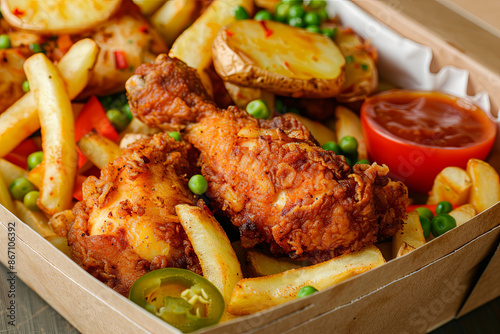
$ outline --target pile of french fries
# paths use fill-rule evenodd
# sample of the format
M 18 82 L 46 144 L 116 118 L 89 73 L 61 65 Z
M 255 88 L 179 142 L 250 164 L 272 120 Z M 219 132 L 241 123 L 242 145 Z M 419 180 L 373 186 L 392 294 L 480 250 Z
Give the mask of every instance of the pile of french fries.
M 122 154 L 119 147 L 160 130 L 147 127 L 135 118 L 122 134 L 122 143 L 118 144 L 92 131 L 75 143 L 74 124 L 76 105 L 71 102 L 86 86 L 99 51 L 97 44 L 89 39 L 83 39 L 73 45 L 56 66 L 43 54 L 37 53 L 25 62 L 25 69 L 31 90 L 0 115 L 0 203 L 68 256 L 72 253 L 67 243 L 68 226 L 75 218 L 72 212 L 72 196 L 75 183 L 82 182 L 83 177 L 77 167 L 77 147 L 91 163 L 101 169 Z M 221 292 L 226 304 L 225 320 L 238 316 L 254 313 L 294 299 L 301 288 L 309 285 L 321 290 L 417 249 L 426 243 L 417 211 L 410 212 L 402 229 L 388 242 L 374 246 L 315 265 L 310 265 L 272 257 L 255 250 L 244 251 L 244 260 L 239 259 L 225 232 L 214 218 L 206 211 L 194 206 L 178 205 L 176 211 L 182 225 L 199 259 L 204 274 Z M 243 6 L 251 13 L 253 9 L 253 0 L 216 0 L 195 22 L 196 0 L 149 1 L 134 0 L 145 14 L 150 15 L 153 24 L 171 45 L 170 56 L 179 58 L 197 69 L 207 90 L 211 92 L 211 83 L 205 72 L 211 63 L 212 42 L 221 27 L 234 21 L 232 10 L 235 6 Z M 500 201 L 500 185 L 498 173 L 484 161 L 471 159 L 465 170 L 455 167 L 445 168 L 436 178 L 427 204 L 447 201 L 458 207 L 450 213 L 460 225 Z M 335 118 L 324 125 L 293 114 L 308 127 L 320 144 L 347 136 L 354 136 L 359 144 L 359 159 L 367 159 L 367 153 L 359 117 L 350 109 L 340 106 L 335 109 Z M 42 134 L 43 163 L 29 172 L 3 159 L 14 148 L 40 127 Z M 42 211 L 29 211 L 22 202 L 12 200 L 8 188 L 14 179 L 26 176 L 40 191 L 38 205 Z M 253 89 L 253 97 L 270 99 L 271 106 L 274 97 Z M 242 264 L 250 275 L 243 276 Z M 238 92 L 242 87 L 232 87 L 230 91 Z

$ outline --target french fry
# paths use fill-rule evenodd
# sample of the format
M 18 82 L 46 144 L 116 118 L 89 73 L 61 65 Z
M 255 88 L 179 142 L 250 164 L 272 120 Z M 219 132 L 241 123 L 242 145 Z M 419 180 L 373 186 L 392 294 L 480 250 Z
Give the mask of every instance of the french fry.
M 402 228 L 393 236 L 393 249 L 392 247 L 393 258 L 397 258 L 401 248 L 409 248 L 403 244 L 407 244 L 415 249 L 426 243 L 423 230 L 420 221 L 419 217 L 418 212 L 414 210 L 408 213 L 408 216 L 404 223 Z M 412 249 L 407 249 L 405 253 Z
M 26 170 L 4 159 L 0 159 L 0 174 L 2 174 L 4 180 L 8 188 L 10 185 L 15 179 L 26 176 L 27 172 Z
M 476 215 L 476 211 L 473 205 L 471 204 L 465 204 L 451 211 L 449 214 L 450 215 L 455 218 L 455 219 L 457 226 L 464 224 L 466 222 L 471 219 Z
M 239 281 L 233 292 L 228 308 L 229 312 L 240 315 L 250 314 L 261 311 L 285 302 L 295 299 L 298 292 L 303 286 L 312 286 L 317 289 L 321 290 L 336 284 L 349 278 L 386 263 L 380 251 L 374 246 L 369 246 L 359 251 L 354 253 L 344 255 L 312 266 L 296 269 L 289 270 L 279 274 L 263 277 L 243 279 Z
M 466 171 L 458 167 L 446 167 L 435 178 L 433 186 L 428 199 L 427 204 L 437 204 L 442 201 L 447 201 L 454 205 L 462 205 L 468 202 L 469 198 L 469 194 L 472 184 L 472 180 Z
M 170 0 L 163 4 L 163 6 L 152 16 L 151 21 L 155 27 L 162 35 L 167 45 L 171 46 L 175 40 L 195 19 L 197 5 L 196 0 Z
M 57 236 L 66 238 L 71 224 L 75 221 L 75 217 L 72 210 L 64 210 L 54 215 L 50 218 L 48 222 L 48 226 L 52 229 Z
M 249 264 L 249 268 L 253 275 L 254 276 L 267 276 L 281 273 L 288 270 L 293 269 L 301 268 L 302 266 L 283 259 L 279 259 L 272 257 L 266 255 L 254 250 L 249 250 L 247 253 L 247 257 Z
M 233 12 L 237 6 L 243 6 L 249 14 L 253 12 L 253 0 L 214 0 L 210 5 L 198 19 L 176 39 L 168 55 L 173 58 L 177 58 L 183 61 L 189 66 L 197 69 L 203 84 L 206 90 L 211 94 L 211 82 L 205 71 L 212 63 L 212 44 L 219 30 L 224 26 L 228 25 L 236 20 Z
M 165 3 L 166 0 L 133 0 L 133 1 L 140 9 L 142 14 L 148 16 L 152 14 Z
M 389 261 L 393 259 L 392 254 L 392 242 L 390 241 L 388 242 L 384 242 L 376 244 L 376 247 L 380 250 L 386 261 Z
M 255 4 L 259 7 L 267 10 L 274 14 L 275 11 L 275 7 L 276 9 L 277 4 L 281 2 L 281 0 L 255 0 Z
M 62 237 L 54 235 L 51 235 L 44 238 L 48 241 L 58 249 L 62 252 L 69 257 L 71 257 L 72 248 L 68 245 L 68 241 L 66 237 Z
M 4 157 L 25 139 L 34 132 L 40 128 L 40 124 L 36 102 L 34 98 L 33 90 L 32 89 L 0 115 L 0 157 Z M 99 49 L 96 43 L 89 39 L 83 39 L 74 44 L 66 54 L 60 61 L 57 66 L 65 82 L 70 99 L 75 98 L 85 87 L 90 77 L 90 71 L 93 67 L 96 60 Z
M 83 154 L 96 166 L 100 169 L 104 168 L 109 162 L 113 161 L 121 155 L 121 151 L 119 145 L 107 138 L 98 134 L 97 132 L 91 131 L 84 136 L 79 140 L 77 144 Z
M 2 205 L 8 210 L 14 214 L 15 214 L 15 210 L 11 195 L 9 191 L 8 187 L 3 178 L 2 173 L 0 173 L 0 204 Z
M 411 252 L 416 249 L 416 248 L 410 245 L 405 242 L 403 242 L 400 247 L 396 255 L 396 257 L 400 257 L 405 255 Z
M 331 129 L 324 125 L 318 122 L 314 121 L 302 116 L 295 114 L 292 113 L 288 114 L 302 122 L 306 126 L 317 141 L 322 145 L 327 142 L 332 141 L 336 142 L 337 138 L 335 134 Z
M 500 201 L 500 185 L 499 176 L 493 167 L 484 161 L 476 159 L 470 159 L 467 164 L 467 172 L 472 180 L 472 185 L 470 195 L 470 203 L 474 206 L 478 213 L 482 212 Z
M 358 145 L 358 155 L 360 160 L 368 158 L 366 146 L 364 136 L 362 131 L 361 122 L 359 116 L 349 109 L 342 106 L 337 106 L 335 110 L 335 132 L 338 140 L 340 141 L 343 137 L 347 136 L 351 136 L 357 139 Z
M 21 201 L 15 200 L 14 203 L 15 211 L 18 218 L 43 237 L 56 236 L 56 235 L 51 229 L 48 224 L 48 218 L 40 211 L 32 211 L 27 208 Z
M 213 216 L 209 215 L 205 210 L 194 206 L 181 204 L 175 207 L 177 214 L 199 260 L 203 272 L 203 276 L 216 286 L 221 293 L 227 306 L 234 288 L 238 282 L 243 277 L 237 257 L 225 232 Z M 226 312 L 225 319 L 231 318 Z
M 65 84 L 56 67 L 44 54 L 38 53 L 28 59 L 24 65 L 25 71 L 36 101 L 42 130 L 42 146 L 44 154 L 43 165 L 43 175 L 40 190 L 40 196 L 37 204 L 46 214 L 51 215 L 71 207 L 73 189 L 77 167 L 77 156 L 74 127 L 74 118 L 70 99 L 66 90 Z

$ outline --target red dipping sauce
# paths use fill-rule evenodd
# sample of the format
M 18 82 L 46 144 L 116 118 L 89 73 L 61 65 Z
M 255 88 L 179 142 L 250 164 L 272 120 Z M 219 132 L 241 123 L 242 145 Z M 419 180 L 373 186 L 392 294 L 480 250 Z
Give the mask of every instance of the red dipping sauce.
M 424 193 L 431 189 L 435 176 L 446 166 L 456 166 L 464 168 L 470 158 L 484 159 L 492 147 L 496 134 L 497 126 L 481 109 L 467 100 L 442 93 L 404 90 L 392 90 L 367 98 L 361 109 L 362 124 L 369 155 L 374 162 L 388 165 L 394 178 L 401 180 L 412 190 Z

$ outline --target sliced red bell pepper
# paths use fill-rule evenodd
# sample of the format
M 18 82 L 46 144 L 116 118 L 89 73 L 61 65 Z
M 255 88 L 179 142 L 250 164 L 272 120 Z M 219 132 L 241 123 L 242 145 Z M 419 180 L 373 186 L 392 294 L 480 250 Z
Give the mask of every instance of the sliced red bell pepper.
M 128 67 L 128 66 L 125 53 L 124 51 L 114 51 L 115 65 L 116 69 L 127 69 Z
M 14 164 L 25 169 L 28 169 L 27 162 L 27 157 L 32 153 L 40 150 L 36 142 L 32 139 L 28 138 L 20 143 L 14 150 L 5 156 L 5 159 Z
M 75 122 L 75 140 L 78 141 L 85 135 L 94 129 L 101 135 L 111 140 L 115 141 L 119 141 L 119 135 L 107 117 L 106 112 L 96 96 L 92 96 L 84 106 L 80 112 Z M 78 168 L 80 168 L 87 160 L 85 156 L 78 150 L 79 157 L 78 162 Z

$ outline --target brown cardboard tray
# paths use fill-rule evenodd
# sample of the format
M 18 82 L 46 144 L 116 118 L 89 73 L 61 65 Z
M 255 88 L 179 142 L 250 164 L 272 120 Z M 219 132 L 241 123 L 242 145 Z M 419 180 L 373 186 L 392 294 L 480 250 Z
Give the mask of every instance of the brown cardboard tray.
M 284 304 L 257 314 L 236 319 L 198 332 L 209 333 L 303 333 L 310 330 L 319 333 L 355 333 L 359 332 L 412 333 L 426 332 L 454 318 L 465 301 L 480 274 L 481 262 L 495 250 L 500 236 L 500 203 L 497 204 L 463 225 L 430 242 L 411 253 L 318 293 L 311 297 Z M 13 270 L 17 278 L 22 280 L 79 330 L 86 333 L 180 333 L 173 328 L 104 285 L 85 271 L 6 210 L 0 207 L 0 245 L 8 245 L 8 229 L 14 227 L 16 260 Z M 490 94 L 493 110 L 498 110 L 500 103 L 500 87 L 487 84 L 493 80 L 500 80 L 496 75 L 440 40 L 427 30 L 378 1 L 353 1 L 373 16 L 402 35 L 432 48 L 434 55 L 432 69 L 436 70 L 447 64 L 469 70 L 470 74 L 469 95 L 484 90 Z M 500 152 L 495 152 L 490 160 L 499 170 Z M 8 251 L 1 251 L 0 261 L 8 267 Z M 484 297 L 479 296 L 479 304 Z

